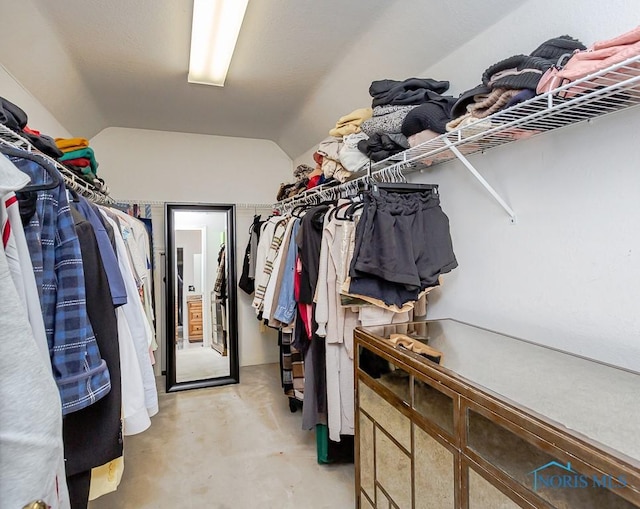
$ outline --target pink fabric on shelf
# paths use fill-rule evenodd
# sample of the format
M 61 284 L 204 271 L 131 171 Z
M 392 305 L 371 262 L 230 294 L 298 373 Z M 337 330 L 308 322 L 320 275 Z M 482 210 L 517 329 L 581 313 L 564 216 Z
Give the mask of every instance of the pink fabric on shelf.
M 409 146 L 414 147 L 438 137 L 440 134 L 428 129 L 417 133 L 409 137 L 408 138 Z
M 632 30 L 612 39 L 596 42 L 588 50 L 575 52 L 562 69 L 550 68 L 542 77 L 537 88 L 538 94 L 548 92 L 565 84 L 585 77 L 636 56 L 640 55 L 640 25 Z M 563 92 L 563 97 L 572 97 L 599 86 L 606 86 L 620 79 L 618 77 L 605 74 L 589 84 L 581 84 L 570 88 Z M 639 64 L 632 64 L 633 68 L 640 69 Z

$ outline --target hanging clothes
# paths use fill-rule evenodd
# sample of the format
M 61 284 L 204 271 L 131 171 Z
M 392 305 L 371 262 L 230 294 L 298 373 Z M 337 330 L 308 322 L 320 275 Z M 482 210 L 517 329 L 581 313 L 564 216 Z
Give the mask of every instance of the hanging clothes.
M 256 268 L 255 292 L 252 304 L 257 313 L 261 318 L 264 305 L 264 299 L 269 281 L 273 270 L 273 264 L 277 256 L 283 240 L 289 218 L 276 216 L 269 219 L 263 227 L 258 245 L 258 254 Z
M 226 251 L 224 243 L 220 249 L 218 253 L 217 260 L 216 278 L 214 284 L 214 291 L 218 300 L 222 301 L 226 301 Z
M 152 352 L 157 350 L 158 346 L 155 340 L 155 332 L 154 327 L 155 319 L 153 310 L 151 290 L 153 282 L 151 270 L 151 253 L 148 233 L 145 224 L 141 221 L 117 209 L 112 209 L 112 213 L 117 216 L 129 258 L 131 262 L 131 266 L 145 314 L 147 318 L 147 323 L 151 331 L 151 348 Z M 153 354 L 152 355 L 152 363 L 154 363 Z
M 245 254 L 243 260 L 243 267 L 240 279 L 238 284 L 239 288 L 249 295 L 253 294 L 255 290 L 255 275 L 256 269 L 257 251 L 261 228 L 264 223 L 261 219 L 261 215 L 254 215 L 253 221 L 249 231 L 250 231 L 250 236 L 245 250 Z
M 158 413 L 158 398 L 154 375 L 150 360 L 150 349 L 152 342 L 152 333 L 144 312 L 135 282 L 127 251 L 122 236 L 117 233 L 121 231 L 117 222 L 108 215 L 104 209 L 100 209 L 105 219 L 109 222 L 116 233 L 115 237 L 119 264 L 127 290 L 127 304 L 118 308 L 118 330 L 126 343 L 125 347 L 129 351 L 132 343 L 135 353 L 135 358 L 138 368 L 129 363 L 131 378 L 134 383 L 140 376 L 144 390 L 143 402 L 144 406 L 140 406 L 139 394 L 137 390 L 131 392 L 130 407 L 124 406 L 125 416 L 124 435 L 138 434 L 150 426 L 150 417 Z
M 286 329 L 291 329 L 296 314 L 295 285 L 295 280 L 296 264 L 298 251 L 295 239 L 297 237 L 300 226 L 300 221 L 297 217 L 292 219 L 292 227 L 289 238 L 288 246 L 283 246 L 283 250 L 286 250 L 286 255 L 282 262 L 282 269 L 280 275 L 281 282 L 279 292 L 277 292 L 276 308 L 273 314 L 273 319 L 282 324 Z
M 23 507 L 41 498 L 52 509 L 86 509 L 90 494 L 95 497 L 117 487 L 123 467 L 123 435 L 143 432 L 150 424 L 150 419 L 159 409 L 152 363 L 154 343 L 149 234 L 141 222 L 111 209 L 100 209 L 64 186 L 69 182 L 73 189 L 84 189 L 59 162 L 44 155 L 19 136 L 26 133 L 26 113 L 0 97 L 1 128 L 0 147 L 0 230 L 3 238 L 0 253 L 0 464 L 1 507 Z M 65 141 L 63 152 L 86 147 L 86 140 L 76 139 Z M 47 146 L 47 138 L 32 130 L 29 141 L 40 140 Z M 72 158 L 80 175 L 84 173 L 84 160 Z M 90 198 L 104 198 L 91 191 Z M 53 145 L 56 157 L 63 154 Z M 98 476 L 106 471 L 105 483 Z
M 110 292 L 113 304 L 116 307 L 127 303 L 127 298 L 124 280 L 120 271 L 115 253 L 115 248 L 111 241 L 105 225 L 100 216 L 100 212 L 93 206 L 82 196 L 78 196 L 74 205 L 90 223 L 96 236 L 100 255 L 107 278 Z M 110 234 L 113 235 L 113 229 Z
M 118 343 L 116 314 L 109 288 L 109 284 L 92 224 L 74 208 L 74 202 L 71 210 L 75 223 L 75 227 L 80 243 L 85 279 L 91 283 L 86 287 L 88 315 L 94 329 L 98 346 L 111 374 L 111 391 L 103 398 L 89 407 L 65 416 L 63 425 L 67 480 L 72 500 L 75 506 L 87 507 L 88 502 L 90 478 L 90 470 L 121 456 L 123 451 L 123 440 L 121 416 L 122 399 L 121 392 L 120 355 Z
M 318 323 L 318 336 L 325 338 L 326 344 L 325 358 L 327 378 L 327 405 L 329 438 L 334 441 L 340 441 L 340 435 L 353 435 L 355 431 L 354 423 L 353 370 L 353 332 L 358 323 L 358 308 L 341 307 L 339 295 L 342 283 L 346 275 L 355 233 L 355 224 L 350 221 L 341 221 L 334 217 L 325 221 L 323 231 L 319 270 L 319 278 L 316 294 L 316 319 Z
M 21 219 L 15 212 L 16 202 L 14 192 L 24 187 L 30 180 L 4 157 L 0 155 L 0 193 L 3 247 L 0 251 L 0 448 L 0 490 L 3 507 L 21 507 L 39 499 L 43 500 L 52 508 L 66 509 L 70 507 L 65 472 L 62 433 L 62 408 L 58 388 L 53 378 L 41 311 L 34 315 L 34 304 L 27 304 L 35 299 L 35 307 L 39 308 L 38 290 L 33 296 L 35 280 L 29 256 L 24 260 L 23 246 L 12 237 L 21 231 L 24 242 Z M 10 241 L 15 242 L 12 257 L 23 255 L 21 260 L 12 259 L 12 270 L 5 250 Z M 15 284 L 24 290 L 20 296 Z M 33 331 L 43 336 L 37 340 Z M 30 322 L 30 316 L 34 318 L 35 328 Z M 16 266 L 22 270 L 16 273 Z
M 41 304 L 54 375 L 60 392 L 63 415 L 87 407 L 106 395 L 110 389 L 110 379 L 107 364 L 101 357 L 86 309 L 85 285 L 80 248 L 63 183 L 61 181 L 55 188 L 38 191 L 35 212 L 24 229 L 38 287 L 41 291 Z M 32 184 L 49 184 L 53 181 L 49 172 L 57 172 L 56 167 L 45 169 L 49 161 L 36 154 L 2 145 L 0 149 L 19 169 L 30 177 Z
M 448 220 L 440 208 L 438 191 L 433 185 L 390 191 L 379 188 L 361 194 L 361 200 L 341 200 L 335 205 L 324 204 L 301 211 L 302 218 L 292 217 L 274 244 L 272 233 L 278 223 L 281 231 L 286 220 L 275 219 L 262 230 L 272 237 L 259 248 L 256 280 L 267 281 L 261 317 L 272 326 L 280 327 L 281 376 L 284 390 L 289 397 L 304 398 L 302 429 L 317 429 L 319 445 L 325 437 L 333 444 L 355 433 L 353 377 L 353 334 L 356 326 L 373 326 L 407 322 L 426 316 L 426 295 L 430 289 L 440 284 L 443 275 L 457 266 L 450 239 Z
M 267 284 L 263 301 L 263 318 L 268 325 L 272 327 L 280 327 L 280 322 L 273 317 L 278 303 L 278 299 L 281 289 L 285 267 L 284 260 L 287 258 L 284 255 L 287 249 L 295 221 L 291 219 L 286 222 L 286 228 L 272 264 L 271 275 Z

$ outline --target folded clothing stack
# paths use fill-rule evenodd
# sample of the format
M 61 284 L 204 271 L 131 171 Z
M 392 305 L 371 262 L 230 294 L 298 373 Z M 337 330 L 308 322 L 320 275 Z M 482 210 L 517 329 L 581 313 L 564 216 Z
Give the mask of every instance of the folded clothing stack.
M 309 177 L 313 171 L 313 168 L 305 164 L 300 164 L 294 169 L 293 174 L 296 182 L 291 183 L 283 183 L 281 184 L 276 196 L 276 200 L 279 201 L 292 197 L 301 192 L 306 190 L 309 182 Z
M 72 172 L 90 184 L 97 190 L 105 194 L 109 194 L 109 189 L 105 184 L 104 180 L 97 176 L 98 164 L 93 150 L 89 145 L 89 141 L 84 138 L 77 137 L 75 138 L 55 138 L 56 146 L 64 153 L 59 159 L 62 164 Z
M 409 78 L 402 81 L 386 79 L 372 82 L 369 91 L 372 98 L 373 113 L 372 118 L 362 123 L 361 130 L 371 138 L 358 142 L 358 148 L 374 161 L 379 161 L 402 151 L 410 146 L 407 138 L 426 129 L 433 129 L 443 134 L 448 119 L 451 106 L 456 100 L 451 96 L 442 96 L 449 88 L 449 81 L 440 81 L 429 78 Z
M 439 98 L 435 98 L 411 111 L 404 120 L 401 130 L 404 135 L 408 138 L 423 131 L 428 130 L 438 134 L 442 134 L 446 132 L 446 125 L 451 117 L 451 109 L 457 100 L 451 96 L 440 96 Z
M 29 141 L 38 150 L 54 159 L 58 159 L 62 154 L 51 137 L 42 134 L 38 131 L 32 129 L 27 126 L 28 120 L 27 114 L 21 108 L 4 98 L 0 97 L 0 122 L 7 127 Z
M 372 103 L 372 107 L 388 105 L 420 105 L 434 98 L 437 98 L 449 88 L 449 81 L 439 81 L 428 78 L 410 78 L 400 81 L 387 79 L 374 81 L 370 84 L 369 93 L 373 99 Z
M 407 138 L 402 134 L 391 134 L 377 133 L 368 139 L 359 141 L 357 146 L 360 151 L 365 154 L 373 161 L 378 162 L 406 150 L 409 146 Z
M 377 106 L 372 109 L 373 113 L 371 118 L 363 122 L 360 129 L 369 136 L 377 134 L 401 134 L 403 122 L 409 112 L 418 107 L 415 105 L 404 106 L 398 105 L 387 105 L 383 106 Z
M 491 127 L 490 123 L 478 121 L 498 111 L 511 107 L 534 97 L 540 80 L 544 74 L 566 55 L 570 55 L 574 52 L 586 48 L 580 41 L 567 35 L 563 35 L 545 41 L 529 55 L 515 55 L 493 64 L 484 71 L 481 84 L 462 93 L 458 98 L 451 110 L 451 120 L 446 127 L 448 131 L 472 124 L 482 131 L 483 124 L 487 128 Z
M 368 139 L 368 135 L 363 132 L 348 135 L 343 138 L 343 143 L 339 150 L 339 156 L 340 162 L 345 169 L 350 172 L 356 172 L 363 168 L 369 161 L 369 158 L 358 149 L 358 143 Z
M 325 179 L 333 178 L 341 182 L 345 182 L 350 175 L 352 173 L 342 165 L 340 158 L 340 152 L 343 146 L 343 137 L 330 136 L 321 141 L 314 156 L 317 163 L 321 165 L 322 172 Z M 317 183 L 323 183 L 319 181 Z
M 309 179 L 308 188 L 314 187 L 332 179 L 344 182 L 348 179 L 352 172 L 356 171 L 369 161 L 358 151 L 357 144 L 360 140 L 369 138 L 360 127 L 372 118 L 372 108 L 366 107 L 357 109 L 339 118 L 334 128 L 329 131 L 329 136 L 320 142 L 317 150 L 313 156 L 316 163 L 316 169 Z
M 563 85 L 568 82 L 575 81 L 636 56 L 640 54 L 640 25 L 633 29 L 611 39 L 596 42 L 586 51 L 579 49 L 574 50 L 568 59 L 561 58 L 555 66 L 548 69 L 539 82 L 537 88 L 538 93 L 548 92 Z M 562 96 L 568 98 L 584 93 L 592 88 L 599 86 L 608 86 L 612 80 L 617 81 L 618 77 L 608 73 L 594 80 L 589 80 L 589 84 L 583 83 L 579 86 L 571 87 L 563 92 Z M 639 64 L 630 64 L 637 68 Z
M 97 175 L 98 166 L 93 149 L 89 145 L 89 141 L 84 138 L 56 138 L 55 142 L 58 147 L 64 154 L 58 159 L 67 167 L 87 181 L 91 183 L 96 179 Z
M 336 122 L 336 126 L 328 132 L 330 136 L 341 137 L 360 132 L 361 128 L 360 125 L 372 116 L 372 108 L 360 108 L 342 117 Z

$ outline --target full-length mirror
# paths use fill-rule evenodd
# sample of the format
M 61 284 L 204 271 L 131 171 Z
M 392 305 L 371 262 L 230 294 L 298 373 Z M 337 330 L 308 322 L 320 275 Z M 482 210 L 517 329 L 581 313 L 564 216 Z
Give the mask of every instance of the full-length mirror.
M 171 391 L 239 382 L 237 334 L 237 319 L 235 273 L 235 207 L 230 205 L 166 204 L 166 239 L 167 341 L 167 391 Z

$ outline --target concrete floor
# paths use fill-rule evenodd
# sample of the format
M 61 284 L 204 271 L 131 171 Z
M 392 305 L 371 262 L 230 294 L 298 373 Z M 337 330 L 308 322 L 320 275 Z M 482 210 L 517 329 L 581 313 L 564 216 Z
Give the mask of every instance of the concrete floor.
M 176 381 L 179 382 L 199 380 L 209 378 L 228 376 L 230 375 L 230 361 L 228 356 L 223 356 L 218 352 L 210 347 L 206 348 L 199 345 L 198 347 L 185 349 L 180 349 L 176 350 Z
M 119 489 L 90 503 L 88 509 L 201 509 L 254 509 L 259 508 L 290 509 L 349 509 L 355 506 L 353 465 L 319 465 L 316 460 L 315 433 L 301 430 L 301 412 L 290 413 L 287 398 L 282 394 L 277 364 L 241 368 L 240 384 L 216 388 L 200 389 L 168 394 L 164 392 L 164 380 L 159 381 L 160 412 L 152 420 L 151 428 L 141 434 L 125 438 L 125 470 Z

